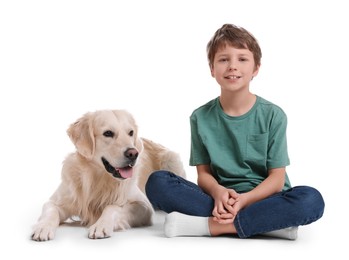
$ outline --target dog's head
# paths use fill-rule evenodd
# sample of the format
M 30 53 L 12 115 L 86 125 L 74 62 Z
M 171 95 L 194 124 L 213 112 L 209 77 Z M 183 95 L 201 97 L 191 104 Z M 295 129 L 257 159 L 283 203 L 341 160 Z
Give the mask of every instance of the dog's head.
M 68 128 L 67 133 L 77 149 L 77 152 L 90 161 L 93 161 L 102 167 L 116 178 L 124 179 L 132 177 L 133 167 L 136 164 L 138 156 L 143 151 L 143 144 L 141 140 L 138 136 L 138 129 L 135 121 L 132 115 L 128 112 L 124 110 L 99 110 L 101 111 L 91 112 L 85 114 Z

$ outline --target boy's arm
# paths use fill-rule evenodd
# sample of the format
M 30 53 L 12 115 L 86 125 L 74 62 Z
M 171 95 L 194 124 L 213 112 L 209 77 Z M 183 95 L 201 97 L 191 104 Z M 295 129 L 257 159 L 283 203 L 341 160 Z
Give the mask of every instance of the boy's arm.
M 197 172 L 197 182 L 199 187 L 212 196 L 214 191 L 220 186 L 215 178 L 212 176 L 210 166 L 208 165 L 198 165 L 196 166 Z
M 232 213 L 233 210 L 232 205 L 237 201 L 239 194 L 232 189 L 228 189 L 218 183 L 216 179 L 211 175 L 211 169 L 209 165 L 197 165 L 198 181 L 198 185 L 208 194 L 214 199 L 214 206 L 212 214 L 216 219 L 218 221 L 223 218 L 225 219 L 229 219 L 233 220 L 234 216 Z
M 287 168 L 283 167 L 281 168 L 274 168 L 269 170 L 268 173 L 268 177 L 256 187 L 252 190 L 246 193 L 242 194 L 241 195 L 240 199 L 242 204 L 239 206 L 243 208 L 251 204 L 261 200 L 276 193 L 281 191 L 285 183 L 286 169 Z

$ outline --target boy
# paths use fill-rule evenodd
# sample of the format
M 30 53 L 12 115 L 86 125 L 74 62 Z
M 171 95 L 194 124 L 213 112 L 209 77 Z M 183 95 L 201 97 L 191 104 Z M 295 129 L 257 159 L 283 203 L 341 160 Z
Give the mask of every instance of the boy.
M 224 24 L 214 35 L 207 45 L 207 53 L 211 74 L 220 86 L 221 91 L 220 96 L 197 108 L 190 117 L 191 131 L 191 143 L 190 166 L 196 166 L 198 176 L 197 185 L 168 172 L 154 172 L 150 177 L 146 186 L 146 193 L 154 208 L 167 212 L 165 223 L 165 233 L 166 237 L 183 236 L 215 236 L 230 234 L 243 238 L 259 235 L 266 235 L 293 240 L 297 238 L 298 226 L 312 223 L 322 217 L 324 209 L 324 201 L 318 190 L 308 186 L 300 186 L 292 187 L 285 169 L 289 162 L 286 135 L 287 117 L 281 108 L 266 100 L 250 92 L 249 85 L 251 80 L 256 77 L 260 68 L 262 54 L 258 43 L 252 34 L 243 28 L 230 24 Z

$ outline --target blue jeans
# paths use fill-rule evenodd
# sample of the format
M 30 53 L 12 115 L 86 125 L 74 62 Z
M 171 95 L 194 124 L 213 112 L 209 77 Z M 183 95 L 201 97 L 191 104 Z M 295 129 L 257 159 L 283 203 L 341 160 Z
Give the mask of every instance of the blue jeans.
M 325 205 L 321 194 L 314 188 L 307 186 L 297 186 L 288 190 L 277 193 L 267 198 L 257 202 L 241 210 L 237 215 L 234 221 L 234 225 L 240 238 L 246 238 L 255 235 L 289 227 L 309 224 L 317 220 L 322 217 Z M 213 198 L 204 192 L 199 186 L 172 173 L 167 171 L 155 171 L 149 178 L 145 188 L 146 194 L 155 209 L 161 210 L 169 213 L 175 211 L 188 215 L 199 216 L 212 216 L 212 211 L 214 206 L 214 202 Z

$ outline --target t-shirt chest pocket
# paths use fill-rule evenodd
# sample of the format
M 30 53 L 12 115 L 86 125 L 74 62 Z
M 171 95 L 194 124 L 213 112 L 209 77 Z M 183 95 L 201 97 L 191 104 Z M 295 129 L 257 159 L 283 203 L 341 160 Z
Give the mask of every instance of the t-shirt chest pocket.
M 246 158 L 249 161 L 264 163 L 265 163 L 267 158 L 268 142 L 268 131 L 267 133 L 259 134 L 252 134 L 247 136 Z

